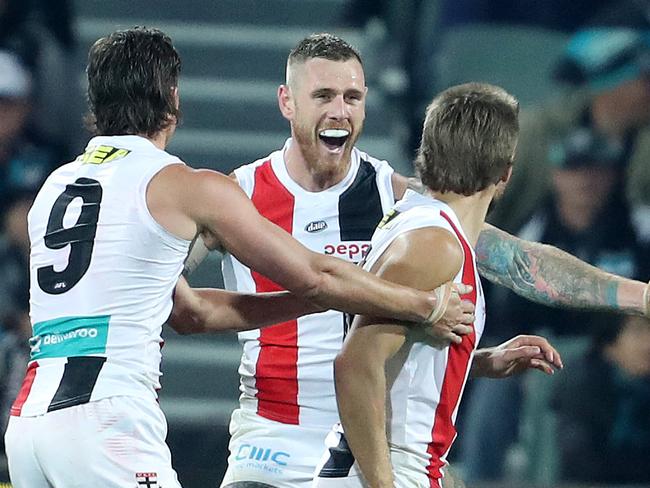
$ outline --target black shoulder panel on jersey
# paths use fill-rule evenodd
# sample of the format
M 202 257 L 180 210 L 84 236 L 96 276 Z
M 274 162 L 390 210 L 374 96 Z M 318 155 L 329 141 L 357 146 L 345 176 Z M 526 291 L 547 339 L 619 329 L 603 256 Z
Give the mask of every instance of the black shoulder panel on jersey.
M 341 241 L 370 241 L 376 227 L 383 216 L 380 194 L 377 185 L 375 168 L 370 162 L 361 160 L 360 166 L 353 184 L 339 197 L 339 220 Z

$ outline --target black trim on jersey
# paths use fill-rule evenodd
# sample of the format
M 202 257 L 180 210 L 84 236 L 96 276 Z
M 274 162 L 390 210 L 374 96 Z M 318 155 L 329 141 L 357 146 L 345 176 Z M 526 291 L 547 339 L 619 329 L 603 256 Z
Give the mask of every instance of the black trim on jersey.
M 343 478 L 348 476 L 355 460 L 353 455 L 351 452 L 344 434 L 340 434 L 340 441 L 336 447 L 329 448 L 330 455 L 327 461 L 317 476 L 323 478 Z
M 73 406 L 88 403 L 99 374 L 106 360 L 106 357 L 69 357 L 64 368 L 64 372 L 57 390 L 48 408 L 49 412 Z
M 343 318 L 343 336 L 342 340 L 345 340 L 345 338 L 352 327 L 353 321 L 355 317 L 355 314 L 351 314 L 346 312 L 342 314 Z
M 352 185 L 341 194 L 338 205 L 339 213 L 340 237 L 342 241 L 370 241 L 376 227 L 383 217 L 383 210 L 379 191 L 376 179 L 376 170 L 370 162 L 361 160 L 359 169 Z

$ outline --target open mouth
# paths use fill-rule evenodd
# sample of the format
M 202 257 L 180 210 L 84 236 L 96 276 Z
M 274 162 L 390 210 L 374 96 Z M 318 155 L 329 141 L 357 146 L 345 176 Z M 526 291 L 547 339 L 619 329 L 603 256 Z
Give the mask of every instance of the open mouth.
M 325 129 L 319 133 L 319 138 L 328 149 L 333 150 L 337 150 L 343 147 L 347 141 L 350 135 L 349 131 L 345 129 Z

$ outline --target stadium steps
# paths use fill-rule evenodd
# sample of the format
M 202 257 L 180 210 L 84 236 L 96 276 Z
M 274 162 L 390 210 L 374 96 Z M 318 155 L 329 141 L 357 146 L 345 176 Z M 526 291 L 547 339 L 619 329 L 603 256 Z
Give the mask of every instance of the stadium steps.
M 188 22 L 169 20 L 153 22 L 144 18 L 128 19 L 121 16 L 112 18 L 83 17 L 79 20 L 78 31 L 81 44 L 85 51 L 98 38 L 120 28 L 124 29 L 137 25 L 147 25 L 158 28 L 170 35 L 183 60 L 183 74 L 189 76 L 211 76 L 219 79 L 256 80 L 264 80 L 279 83 L 284 79 L 286 57 L 289 51 L 299 40 L 313 32 L 310 28 L 272 25 L 264 26 L 254 26 L 242 24 L 195 22 Z M 339 30 L 337 32 L 356 45 L 362 42 L 361 36 L 354 30 Z
M 237 407 L 239 380 L 236 366 L 241 358 L 241 351 L 238 346 L 232 347 L 236 336 L 227 333 L 213 336 L 202 335 L 190 337 L 179 337 L 166 330 L 166 341 L 163 351 L 162 371 L 163 376 L 161 380 L 163 387 L 159 393 L 161 406 L 165 412 L 169 422 L 178 425 L 227 425 L 232 410 Z
M 480 81 L 499 85 L 515 95 L 523 106 L 528 106 L 541 103 L 558 92 L 560 85 L 554 81 L 552 75 L 555 64 L 564 50 L 569 37 L 568 34 L 548 29 L 526 26 L 479 23 L 456 26 L 446 31 L 439 41 L 437 52 L 433 66 L 439 89 L 470 81 Z
M 80 17 L 103 18 L 121 18 L 127 21 L 146 19 L 148 25 L 165 21 L 210 22 L 216 24 L 244 24 L 254 26 L 266 26 L 270 25 L 285 26 L 297 26 L 313 29 L 329 29 L 336 26 L 339 21 L 340 15 L 348 0 L 193 0 L 186 2 L 175 0 L 77 0 L 76 5 L 77 12 Z

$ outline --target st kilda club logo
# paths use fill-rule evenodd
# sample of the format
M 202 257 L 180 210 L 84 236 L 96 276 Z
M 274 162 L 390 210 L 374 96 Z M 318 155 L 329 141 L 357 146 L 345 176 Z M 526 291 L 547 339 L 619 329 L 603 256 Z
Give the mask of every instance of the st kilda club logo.
M 157 472 L 141 472 L 135 474 L 136 481 L 139 488 L 163 488 L 158 484 L 157 477 Z

